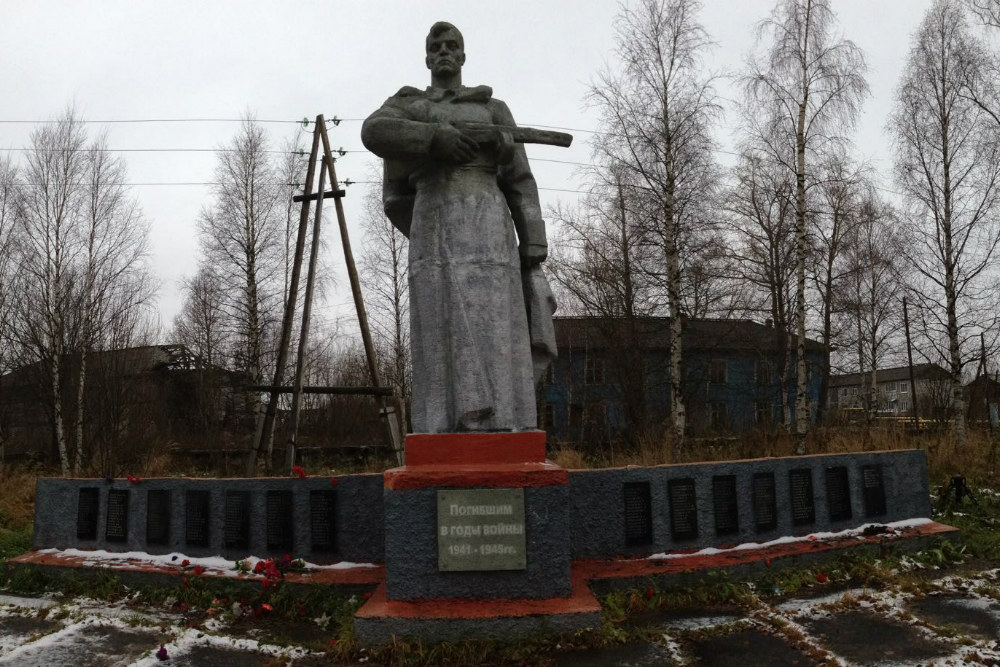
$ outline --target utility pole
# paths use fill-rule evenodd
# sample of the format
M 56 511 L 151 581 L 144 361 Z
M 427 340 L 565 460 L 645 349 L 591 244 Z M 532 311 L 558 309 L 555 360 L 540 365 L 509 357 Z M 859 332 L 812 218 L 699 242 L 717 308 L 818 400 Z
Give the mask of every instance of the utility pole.
M 914 429 L 919 430 L 919 422 L 918 405 L 917 388 L 915 383 L 913 362 L 912 355 L 912 348 L 908 315 L 907 300 L 904 295 L 903 302 L 903 309 L 904 327 L 906 343 L 908 363 L 910 387 Z

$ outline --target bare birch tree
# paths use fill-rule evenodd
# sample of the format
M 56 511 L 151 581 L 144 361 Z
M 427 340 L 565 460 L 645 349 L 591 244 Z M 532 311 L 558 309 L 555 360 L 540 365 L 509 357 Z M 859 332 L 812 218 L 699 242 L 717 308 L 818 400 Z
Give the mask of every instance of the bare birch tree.
M 367 189 L 364 199 L 361 221 L 364 237 L 362 241 L 359 264 L 361 281 L 366 293 L 366 301 L 373 337 L 388 372 L 382 376 L 392 383 L 395 395 L 401 399 L 401 424 L 407 424 L 406 407 L 410 393 L 409 368 L 409 292 L 407 266 L 408 258 L 408 239 L 390 221 L 383 210 L 381 188 L 376 185 Z
M 289 193 L 288 187 L 283 185 L 269 153 L 269 142 L 265 130 L 248 115 L 231 142 L 221 148 L 217 155 L 216 182 L 211 205 L 203 209 L 199 222 L 200 245 L 204 262 L 212 266 L 222 285 L 223 307 L 228 335 L 234 346 L 233 355 L 235 369 L 243 373 L 251 383 L 261 384 L 270 355 L 269 334 L 278 318 L 283 298 L 281 292 L 283 277 L 283 221 L 285 199 Z M 259 403 L 259 395 L 253 393 L 247 398 L 254 410 Z
M 834 34 L 836 18 L 828 0 L 779 0 L 771 16 L 759 25 L 758 41 L 766 45 L 764 52 L 751 58 L 742 79 L 748 111 L 745 115 L 749 133 L 771 149 L 773 159 L 786 166 L 795 177 L 796 264 L 795 331 L 796 340 L 797 382 L 795 410 L 797 453 L 804 454 L 810 422 L 807 389 L 808 373 L 805 355 L 806 323 L 806 264 L 809 248 L 807 224 L 807 181 L 813 180 L 818 154 L 842 141 L 842 132 L 852 128 L 868 90 L 865 59 L 858 46 Z
M 999 126 L 967 94 L 966 82 L 986 73 L 969 71 L 987 58 L 983 46 L 971 33 L 962 6 L 953 0 L 938 0 L 925 15 L 910 53 L 890 121 L 895 140 L 897 182 L 903 191 L 906 207 L 907 255 L 918 277 L 913 286 L 928 342 L 950 363 L 955 434 L 959 444 L 965 444 L 966 432 L 962 378 L 964 345 L 977 335 L 979 328 L 996 320 L 995 301 L 991 300 L 989 273 L 1000 237 L 996 213 L 1000 170 Z
M 664 280 L 670 316 L 670 401 L 674 445 L 683 445 L 687 418 L 683 395 L 682 306 L 684 252 L 691 244 L 691 237 L 709 225 L 705 207 L 713 194 L 716 181 L 711 130 L 719 112 L 711 79 L 700 72 L 701 59 L 712 43 L 696 16 L 702 5 L 696 0 L 636 0 L 634 7 L 622 5 L 616 24 L 616 42 L 621 68 L 601 73 L 591 88 L 590 101 L 599 109 L 605 134 L 598 135 L 594 152 L 599 163 L 624 172 L 626 180 L 642 191 L 649 206 L 647 242 L 655 241 L 662 255 Z
M 68 317 L 73 297 L 74 266 L 80 256 L 79 229 L 85 205 L 83 184 L 87 179 L 86 138 L 83 126 L 70 109 L 55 123 L 44 125 L 32 132 L 22 179 L 22 196 L 18 214 L 20 225 L 19 244 L 18 291 L 25 296 L 20 301 L 17 338 L 30 352 L 29 360 L 38 360 L 44 369 L 50 404 L 53 440 L 64 476 L 71 473 L 71 460 L 67 442 L 62 391 L 65 359 L 72 348 Z
M 781 421 L 786 428 L 790 427 L 793 413 L 789 400 L 792 356 L 789 349 L 794 309 L 795 242 L 794 183 L 791 173 L 764 152 L 748 149 L 743 153 L 733 174 L 734 183 L 725 200 L 733 235 L 729 250 L 734 282 L 751 286 L 744 298 L 743 309 L 751 315 L 764 313 L 775 329 L 775 354 L 782 410 Z
M 15 280 L 16 257 L 15 252 L 16 218 L 19 191 L 17 170 L 8 157 L 0 157 L 0 282 L 5 288 L 0 290 L 0 375 L 9 372 L 16 360 L 12 345 L 10 329 L 14 306 L 16 302 L 16 293 L 8 287 L 13 287 Z M 0 414 L 0 466 L 5 461 L 5 448 L 8 432 L 5 415 Z

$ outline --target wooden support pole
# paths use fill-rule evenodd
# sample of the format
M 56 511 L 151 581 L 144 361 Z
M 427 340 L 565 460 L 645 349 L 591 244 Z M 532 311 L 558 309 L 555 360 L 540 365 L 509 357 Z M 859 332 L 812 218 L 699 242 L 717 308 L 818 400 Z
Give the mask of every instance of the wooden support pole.
M 283 320 L 276 361 L 273 385 L 280 385 L 283 379 L 289 349 L 302 262 L 309 214 L 309 204 L 307 199 L 301 209 L 294 256 Z M 270 449 L 273 438 L 279 392 L 272 390 L 270 393 L 262 427 L 248 455 L 244 475 L 251 478 L 255 473 L 258 458 L 262 451 Z M 319 124 L 314 130 L 312 149 L 308 163 L 304 191 L 307 196 L 311 195 L 320 139 Z
M 325 161 L 320 167 L 318 192 L 324 195 L 317 198 L 313 226 L 309 262 L 302 314 L 299 345 L 297 351 L 297 363 L 292 395 L 292 403 L 286 450 L 286 467 L 290 473 L 295 463 L 295 456 L 301 401 L 304 370 L 309 337 L 309 329 L 314 288 L 318 253 L 319 253 L 323 203 L 325 198 L 325 183 L 328 167 Z M 317 119 L 317 126 L 321 128 L 320 132 L 326 132 L 322 114 Z
M 343 206 L 342 199 L 338 197 L 334 200 L 345 260 L 367 360 L 371 381 L 374 386 L 381 386 L 374 346 L 372 339 L 357 270 L 352 251 Z M 386 437 L 394 451 L 399 464 L 403 464 L 402 430 L 399 421 L 399 409 L 391 405 L 382 397 L 378 397 L 379 409 L 386 431 Z M 329 172 L 331 189 L 335 191 L 340 189 L 335 170 L 335 165 L 325 124 L 319 116 L 317 122 L 322 141 L 327 170 Z

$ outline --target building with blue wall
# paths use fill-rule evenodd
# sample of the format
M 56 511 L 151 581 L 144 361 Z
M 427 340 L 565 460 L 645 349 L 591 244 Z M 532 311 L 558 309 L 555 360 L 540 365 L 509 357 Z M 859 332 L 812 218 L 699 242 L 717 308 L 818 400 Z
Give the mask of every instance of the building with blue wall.
M 588 317 L 559 317 L 554 319 L 559 357 L 550 370 L 539 393 L 540 421 L 553 438 L 574 441 L 599 442 L 646 428 L 663 429 L 669 422 L 669 318 L 647 317 L 631 320 Z M 794 339 L 771 326 L 747 320 L 685 319 L 682 338 L 684 394 L 690 436 L 733 434 L 753 429 L 769 430 L 781 424 L 786 410 L 792 424 L 794 419 L 796 363 Z M 823 362 L 828 352 L 820 342 L 806 339 L 806 356 L 809 372 L 808 398 L 812 417 L 815 421 Z

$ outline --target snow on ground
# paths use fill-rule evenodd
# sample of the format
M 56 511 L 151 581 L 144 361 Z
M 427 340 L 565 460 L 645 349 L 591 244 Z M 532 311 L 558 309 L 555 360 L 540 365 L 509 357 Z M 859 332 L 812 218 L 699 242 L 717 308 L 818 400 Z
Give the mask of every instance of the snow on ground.
M 817 541 L 849 537 L 856 537 L 860 540 L 864 538 L 863 534 L 866 529 L 877 526 L 884 526 L 893 531 L 925 525 L 934 522 L 927 518 L 917 518 L 882 524 L 865 524 L 859 527 L 837 532 L 818 532 L 800 536 L 784 536 L 762 543 L 750 542 L 726 548 L 709 547 L 693 552 L 661 552 L 647 557 L 653 560 L 683 558 L 694 556 L 700 556 L 713 555 L 737 551 L 763 549 L 775 546 L 802 542 Z
M 146 565 L 169 568 L 200 567 L 204 568 L 206 573 L 232 576 L 235 571 L 236 561 L 226 559 L 219 556 L 205 557 L 192 557 L 179 552 L 167 554 L 151 554 L 139 551 L 113 552 L 104 550 L 58 549 L 40 549 L 39 554 L 49 554 L 82 559 L 83 567 L 101 567 Z M 305 570 L 333 570 L 357 568 L 377 568 L 378 564 L 343 561 L 331 564 L 317 564 L 305 562 Z M 244 560 L 252 570 L 258 561 L 265 560 L 248 555 Z

